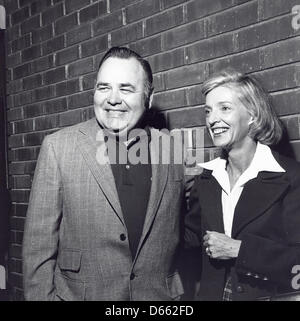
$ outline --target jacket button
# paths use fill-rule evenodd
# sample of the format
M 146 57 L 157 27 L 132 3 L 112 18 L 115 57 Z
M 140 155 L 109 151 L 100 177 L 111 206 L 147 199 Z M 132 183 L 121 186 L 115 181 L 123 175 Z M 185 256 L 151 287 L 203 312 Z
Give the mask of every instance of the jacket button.
M 130 280 L 132 280 L 136 277 L 134 273 L 131 273 L 130 276 Z
M 238 293 L 242 293 L 244 290 L 244 288 L 243 287 L 239 285 L 240 286 L 237 286 L 236 290 Z
M 126 235 L 122 233 L 121 235 L 120 233 L 120 239 L 121 241 L 125 241 L 126 239 Z

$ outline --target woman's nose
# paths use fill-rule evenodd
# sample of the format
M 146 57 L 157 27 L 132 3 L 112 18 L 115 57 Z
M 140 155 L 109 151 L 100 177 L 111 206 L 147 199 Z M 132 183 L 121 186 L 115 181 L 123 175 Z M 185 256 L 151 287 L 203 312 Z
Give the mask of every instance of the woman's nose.
M 215 111 L 210 111 L 210 112 L 207 118 L 207 121 L 209 125 L 212 125 L 220 120 L 218 113 Z

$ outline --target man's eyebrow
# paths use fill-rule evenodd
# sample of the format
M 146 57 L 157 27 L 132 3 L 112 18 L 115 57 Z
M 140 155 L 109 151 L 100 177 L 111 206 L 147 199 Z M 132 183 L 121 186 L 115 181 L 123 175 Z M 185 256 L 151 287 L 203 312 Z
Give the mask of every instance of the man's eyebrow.
M 99 81 L 101 82 L 97 82 L 96 85 L 97 86 L 107 86 L 110 84 L 103 82 Z

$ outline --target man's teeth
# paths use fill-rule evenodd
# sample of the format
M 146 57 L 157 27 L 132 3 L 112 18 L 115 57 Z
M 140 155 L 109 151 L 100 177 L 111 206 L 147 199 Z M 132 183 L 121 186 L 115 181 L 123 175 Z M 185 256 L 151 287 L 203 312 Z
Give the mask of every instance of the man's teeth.
M 220 134 L 228 130 L 226 129 L 228 128 L 216 128 L 211 130 L 214 132 L 212 133 L 216 134 Z

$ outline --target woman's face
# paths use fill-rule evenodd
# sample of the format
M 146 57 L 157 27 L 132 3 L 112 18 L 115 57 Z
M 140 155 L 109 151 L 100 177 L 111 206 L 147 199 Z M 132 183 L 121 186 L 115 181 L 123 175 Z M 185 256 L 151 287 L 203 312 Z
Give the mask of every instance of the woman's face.
M 246 109 L 242 104 L 238 98 L 235 91 L 233 89 L 223 86 L 219 86 L 209 92 L 206 97 L 206 104 L 205 108 L 206 116 L 206 125 L 211 136 L 215 146 L 228 149 L 237 148 L 242 148 L 247 141 L 252 140 L 248 135 L 249 127 L 249 122 L 251 122 L 252 118 Z

